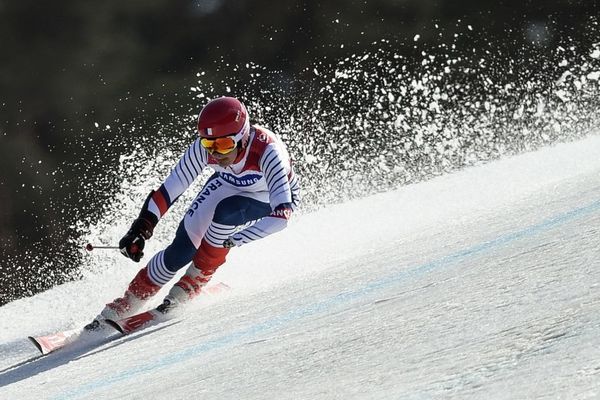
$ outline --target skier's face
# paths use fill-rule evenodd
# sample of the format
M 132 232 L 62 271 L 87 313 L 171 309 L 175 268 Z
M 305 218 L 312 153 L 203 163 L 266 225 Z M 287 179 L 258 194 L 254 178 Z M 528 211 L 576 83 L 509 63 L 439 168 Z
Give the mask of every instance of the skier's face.
M 238 154 L 238 150 L 237 148 L 232 151 L 226 154 L 221 154 L 216 152 L 212 154 L 212 156 L 217 162 L 221 167 L 227 167 L 231 165 L 235 160 Z

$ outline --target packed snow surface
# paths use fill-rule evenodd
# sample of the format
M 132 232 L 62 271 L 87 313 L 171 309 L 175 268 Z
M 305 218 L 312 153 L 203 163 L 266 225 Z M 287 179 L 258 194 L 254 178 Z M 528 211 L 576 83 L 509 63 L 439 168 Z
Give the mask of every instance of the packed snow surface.
M 472 399 L 557 398 L 580 399 L 600 397 L 600 137 L 593 137 L 509 158 L 300 216 L 285 232 L 235 250 L 213 279 L 232 286 L 230 292 L 200 299 L 163 324 L 129 336 L 82 345 L 40 358 L 25 337 L 80 326 L 96 314 L 105 302 L 120 294 L 140 266 L 104 252 L 93 257 L 105 258 L 105 267 L 79 281 L 66 284 L 31 298 L 15 301 L 0 308 L 0 399 L 270 399 Z M 166 243 L 153 243 L 150 253 Z

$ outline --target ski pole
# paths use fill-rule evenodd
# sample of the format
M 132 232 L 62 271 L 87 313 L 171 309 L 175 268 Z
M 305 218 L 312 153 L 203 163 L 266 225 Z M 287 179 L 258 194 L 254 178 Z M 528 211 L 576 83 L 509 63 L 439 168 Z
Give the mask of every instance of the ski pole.
M 119 247 L 117 246 L 95 246 L 90 243 L 88 243 L 85 247 L 86 250 L 91 252 L 92 250 L 97 249 L 119 249 Z

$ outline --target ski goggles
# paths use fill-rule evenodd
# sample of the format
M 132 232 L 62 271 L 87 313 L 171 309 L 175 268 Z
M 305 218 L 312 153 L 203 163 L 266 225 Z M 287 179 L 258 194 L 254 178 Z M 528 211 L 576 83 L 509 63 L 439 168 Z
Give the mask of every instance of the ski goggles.
M 247 119 L 240 131 L 236 133 L 231 135 L 214 138 L 201 137 L 200 143 L 210 154 L 217 153 L 224 155 L 229 153 L 233 151 L 237 146 L 237 144 L 241 141 L 245 134 L 249 132 L 250 126 Z
M 200 143 L 210 154 L 217 153 L 225 155 L 231 152 L 236 148 L 238 143 L 235 139 L 235 136 L 226 136 L 212 139 L 208 138 L 201 138 Z

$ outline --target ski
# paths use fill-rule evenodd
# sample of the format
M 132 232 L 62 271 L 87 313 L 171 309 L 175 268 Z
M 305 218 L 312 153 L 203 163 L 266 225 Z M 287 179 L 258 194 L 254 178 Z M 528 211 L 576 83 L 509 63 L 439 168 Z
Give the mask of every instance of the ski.
M 80 336 L 84 329 L 74 329 L 43 336 L 29 336 L 28 338 L 38 349 L 42 355 L 46 355 L 60 348 L 61 348 L 74 341 Z
M 77 341 L 82 337 L 94 333 L 94 331 L 90 331 L 83 328 L 74 329 L 58 332 L 49 335 L 39 336 L 28 336 L 28 339 L 35 345 L 42 355 L 46 355 L 68 346 L 68 345 Z
M 35 336 L 28 336 L 28 338 L 35 346 L 43 356 L 47 355 L 64 348 L 84 337 L 93 337 L 101 332 L 106 334 L 106 330 L 97 322 L 85 326 L 89 329 L 83 328 L 78 328 L 62 331 L 47 335 Z M 146 327 L 162 322 L 167 319 L 165 316 L 166 312 L 160 312 L 156 308 L 130 317 L 115 321 L 111 320 L 106 320 L 107 324 L 122 334 L 128 334 L 140 329 Z M 223 282 L 220 282 L 215 285 L 205 287 L 202 293 L 211 294 L 218 294 L 231 288 Z
M 140 313 L 133 316 L 117 320 L 106 319 L 105 322 L 123 335 L 127 335 L 144 327 L 148 327 L 149 325 L 153 325 L 158 322 L 163 322 L 166 318 L 166 314 L 156 309 Z
M 163 303 L 162 305 L 154 309 L 136 314 L 126 318 L 115 320 L 107 319 L 105 322 L 119 332 L 124 335 L 152 326 L 165 321 L 170 318 L 168 318 L 167 314 L 171 309 Z M 203 289 L 203 293 L 208 294 L 217 294 L 229 289 L 231 287 L 221 282 L 217 284 Z

